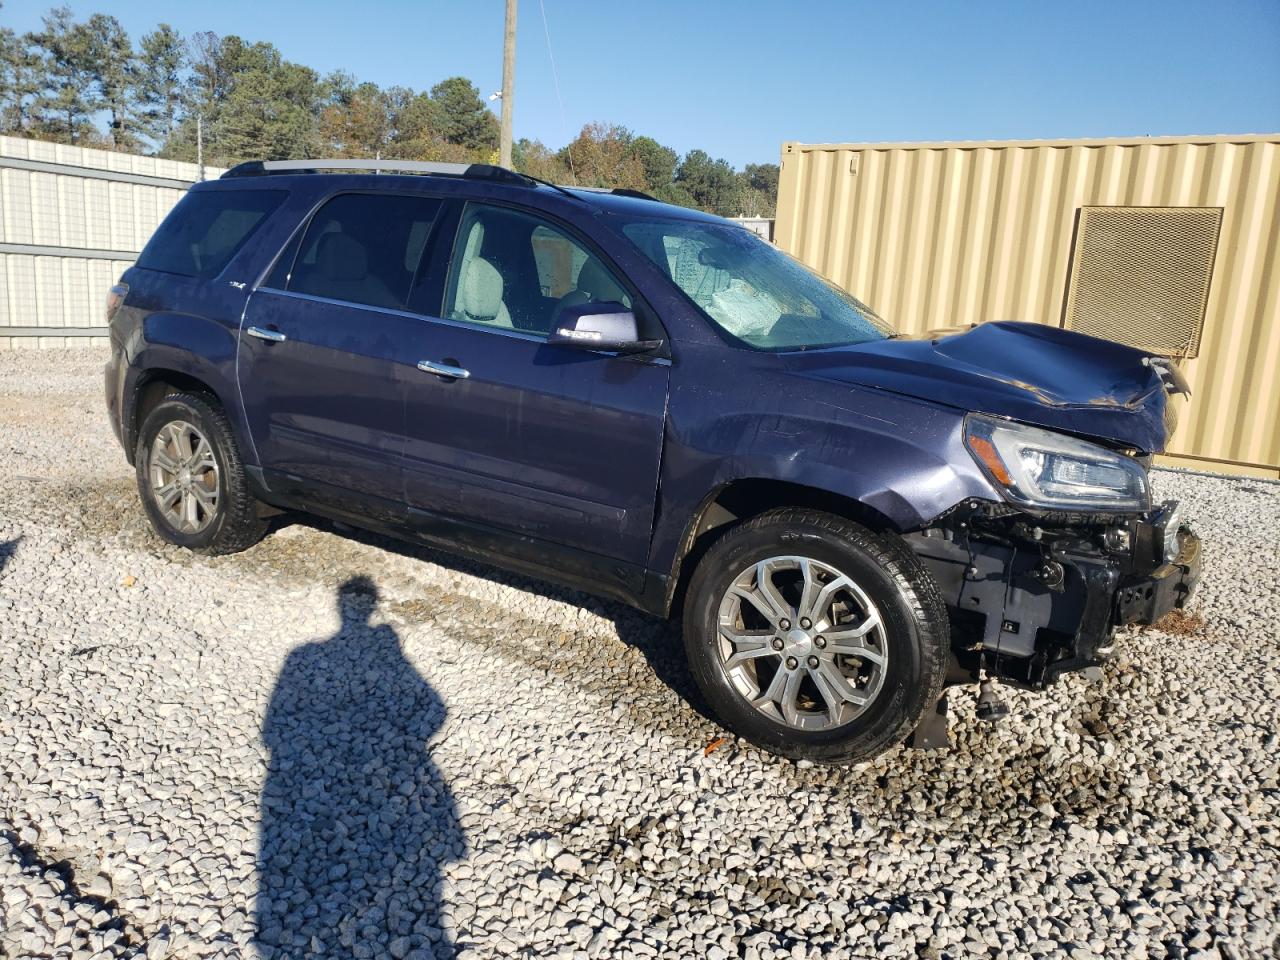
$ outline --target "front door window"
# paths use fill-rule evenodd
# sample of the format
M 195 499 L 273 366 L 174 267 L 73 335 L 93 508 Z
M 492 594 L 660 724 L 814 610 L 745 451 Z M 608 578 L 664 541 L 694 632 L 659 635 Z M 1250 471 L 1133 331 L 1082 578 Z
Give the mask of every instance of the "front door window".
M 598 257 L 560 229 L 536 217 L 505 208 L 471 204 L 466 209 L 458 235 L 455 260 L 446 293 L 444 316 L 453 320 L 544 336 L 549 334 L 560 311 L 567 306 L 589 302 L 616 302 L 631 308 L 631 298 Z

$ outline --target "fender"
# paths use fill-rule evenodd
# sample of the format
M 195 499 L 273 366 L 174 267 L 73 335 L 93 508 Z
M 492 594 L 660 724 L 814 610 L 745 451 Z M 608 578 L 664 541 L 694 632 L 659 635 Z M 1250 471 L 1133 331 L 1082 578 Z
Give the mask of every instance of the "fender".
M 661 504 L 650 555 L 649 570 L 665 575 L 673 572 L 681 546 L 686 543 L 710 494 L 738 480 L 757 479 L 783 481 L 835 494 L 858 502 L 881 514 L 898 533 L 921 528 L 965 499 L 1001 499 L 974 462 L 963 443 L 963 411 L 867 388 L 807 381 L 804 392 L 787 388 L 788 374 L 759 369 L 758 376 L 733 378 L 743 385 L 709 398 L 702 389 L 673 388 L 660 490 Z M 697 376 L 682 379 L 682 383 L 699 382 Z

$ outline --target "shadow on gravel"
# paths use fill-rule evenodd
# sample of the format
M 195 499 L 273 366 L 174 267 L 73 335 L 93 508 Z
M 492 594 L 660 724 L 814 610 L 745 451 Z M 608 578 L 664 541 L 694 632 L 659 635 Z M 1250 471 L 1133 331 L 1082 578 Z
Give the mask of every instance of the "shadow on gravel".
M 20 536 L 11 540 L 0 541 L 0 573 L 2 573 L 7 564 L 13 557 L 22 538 Z
M 444 960 L 455 953 L 440 923 L 441 868 L 465 855 L 466 843 L 450 792 L 429 754 L 427 742 L 445 718 L 443 702 L 403 655 L 399 635 L 389 626 L 369 622 L 379 594 L 369 577 L 354 577 L 342 584 L 336 596 L 342 625 L 335 634 L 292 650 L 280 672 L 264 722 L 263 739 L 271 754 L 262 797 L 256 914 L 258 944 L 262 957 L 345 956 L 392 956 Z
M 602 598 L 445 551 L 309 516 L 288 514 L 276 521 L 276 528 L 297 524 L 432 564 L 457 573 L 478 577 L 557 601 L 584 608 L 612 621 L 619 639 L 642 654 L 656 678 L 702 718 L 720 728 L 720 723 L 702 697 L 690 672 L 684 652 L 679 619 L 664 621 L 617 601 Z

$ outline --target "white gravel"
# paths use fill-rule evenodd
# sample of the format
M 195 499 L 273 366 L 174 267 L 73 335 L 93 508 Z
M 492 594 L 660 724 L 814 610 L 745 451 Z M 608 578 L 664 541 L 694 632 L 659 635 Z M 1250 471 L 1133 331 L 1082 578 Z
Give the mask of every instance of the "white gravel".
M 689 704 L 676 630 L 620 606 L 321 524 L 283 526 L 247 554 L 208 561 L 150 537 L 101 403 L 100 351 L 0 353 L 0 952 L 9 957 L 645 957 L 766 958 L 917 957 L 1268 957 L 1280 952 L 1280 484 L 1160 473 L 1162 493 L 1180 498 L 1206 540 L 1207 569 L 1198 615 L 1164 630 L 1126 633 L 1100 684 L 1073 677 L 1046 694 L 1012 694 L 1013 715 L 998 727 L 976 722 L 971 691 L 952 693 L 954 749 L 940 754 L 898 750 L 860 768 L 828 769 L 789 764 L 730 740 L 704 757 L 720 730 Z

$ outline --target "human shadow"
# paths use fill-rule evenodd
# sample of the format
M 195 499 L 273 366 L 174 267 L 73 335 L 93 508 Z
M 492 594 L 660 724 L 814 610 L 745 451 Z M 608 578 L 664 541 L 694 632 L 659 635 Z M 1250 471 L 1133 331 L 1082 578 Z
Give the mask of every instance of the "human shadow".
M 396 630 L 371 621 L 379 594 L 369 577 L 355 577 L 340 586 L 337 597 L 341 625 L 335 634 L 292 650 L 278 676 L 264 722 L 263 740 L 271 755 L 262 795 L 256 912 L 257 946 L 262 957 L 407 957 L 417 960 L 445 960 L 455 953 L 441 923 L 440 887 L 442 866 L 463 856 L 466 846 L 450 790 L 430 757 L 428 741 L 446 716 L 441 699 L 404 656 Z
M 15 554 L 22 537 L 18 535 L 15 539 L 0 541 L 0 572 L 3 572 L 4 569 Z
M 466 575 L 479 577 L 553 600 L 584 608 L 610 620 L 622 642 L 640 652 L 658 680 L 705 720 L 718 726 L 720 722 L 698 689 L 689 669 L 681 638 L 679 619 L 663 620 L 645 613 L 620 601 L 600 597 L 417 542 L 405 540 L 343 524 L 335 525 L 321 518 L 300 514 L 286 514 L 275 521 L 276 528 L 299 525 L 327 532 Z M 696 553 L 686 559 L 686 563 L 695 565 L 699 557 Z M 682 597 L 677 597 L 677 611 Z

